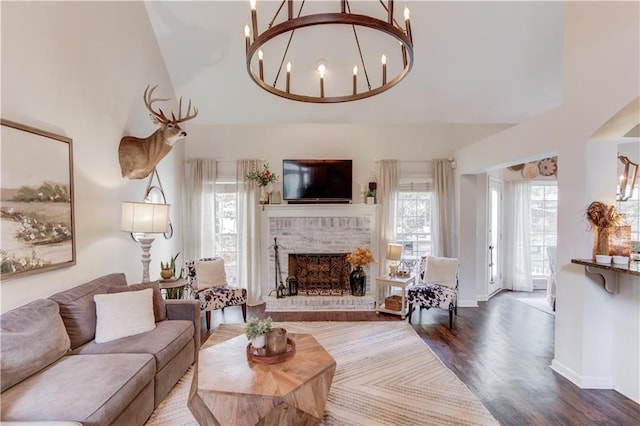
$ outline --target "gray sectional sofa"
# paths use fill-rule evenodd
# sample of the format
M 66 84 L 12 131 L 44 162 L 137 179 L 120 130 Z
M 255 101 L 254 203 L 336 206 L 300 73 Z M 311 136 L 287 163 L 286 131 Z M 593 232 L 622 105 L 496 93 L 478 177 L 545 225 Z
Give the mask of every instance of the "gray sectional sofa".
M 33 421 L 65 421 L 89 425 L 143 425 L 157 406 L 189 367 L 196 362 L 200 343 L 200 306 L 195 300 L 162 300 L 157 284 L 147 283 L 127 287 L 124 274 L 110 274 L 44 299 L 40 299 L 0 315 L 0 364 L 1 395 L 0 419 L 3 423 Z M 96 326 L 96 309 L 93 295 L 140 289 L 153 287 L 154 299 L 155 328 L 151 331 L 98 344 L 94 341 Z

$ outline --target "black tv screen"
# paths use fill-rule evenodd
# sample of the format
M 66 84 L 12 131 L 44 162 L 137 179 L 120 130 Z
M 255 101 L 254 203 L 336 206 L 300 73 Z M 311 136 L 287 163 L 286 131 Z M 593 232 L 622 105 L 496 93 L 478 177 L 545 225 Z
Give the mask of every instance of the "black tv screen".
M 292 202 L 349 202 L 352 198 L 352 160 L 283 160 L 283 199 Z

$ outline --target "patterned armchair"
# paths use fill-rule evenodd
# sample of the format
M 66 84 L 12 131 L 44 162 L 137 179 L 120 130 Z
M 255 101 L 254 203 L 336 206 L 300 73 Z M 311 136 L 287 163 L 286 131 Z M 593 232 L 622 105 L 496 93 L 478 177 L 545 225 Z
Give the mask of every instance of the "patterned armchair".
M 416 279 L 416 285 L 407 287 L 407 301 L 409 309 L 408 315 L 410 323 L 414 306 L 417 305 L 419 309 L 439 308 L 449 311 L 449 327 L 452 328 L 453 320 L 453 314 L 457 315 L 458 279 L 459 260 L 455 258 L 448 258 L 429 256 L 423 256 L 420 261 L 418 268 L 418 275 Z
M 201 309 L 205 311 L 206 324 L 207 330 L 210 330 L 211 316 L 211 310 L 222 309 L 229 306 L 242 306 L 242 311 L 243 319 L 246 323 L 246 312 L 247 290 L 243 288 L 233 287 L 227 284 L 223 258 L 215 257 L 213 258 L 203 258 L 196 260 L 189 260 L 185 263 L 187 275 L 186 281 L 187 297 L 199 301 Z

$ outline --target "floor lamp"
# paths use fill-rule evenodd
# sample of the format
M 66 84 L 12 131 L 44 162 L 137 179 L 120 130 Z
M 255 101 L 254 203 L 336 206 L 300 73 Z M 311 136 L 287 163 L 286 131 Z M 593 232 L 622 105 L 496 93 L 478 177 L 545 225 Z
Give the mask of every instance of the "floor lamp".
M 159 233 L 165 233 L 169 231 L 169 204 L 161 204 L 134 202 L 122 202 L 121 231 L 145 234 L 141 237 L 135 239 L 140 243 L 142 250 L 141 260 L 143 268 L 142 282 L 150 282 L 149 270 L 149 266 L 151 259 L 150 249 L 154 238 L 148 236 L 148 234 Z

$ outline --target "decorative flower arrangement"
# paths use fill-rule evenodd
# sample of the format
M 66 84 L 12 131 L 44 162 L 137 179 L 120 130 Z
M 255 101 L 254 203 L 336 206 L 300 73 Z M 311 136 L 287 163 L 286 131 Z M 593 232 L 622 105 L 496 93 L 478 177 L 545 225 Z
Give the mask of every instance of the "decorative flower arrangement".
M 587 218 L 591 225 L 596 228 L 597 234 L 596 239 L 594 242 L 593 255 L 609 255 L 609 230 L 624 223 L 625 220 L 624 215 L 619 213 L 614 205 L 608 205 L 598 201 L 593 201 L 588 207 L 586 211 Z
M 375 261 L 374 257 L 370 249 L 362 247 L 359 247 L 352 252 L 346 255 L 346 260 L 354 267 L 363 266 L 367 266 Z
M 277 174 L 273 173 L 269 170 L 269 163 L 265 163 L 262 170 L 255 169 L 247 174 L 246 179 L 255 181 L 259 186 L 265 186 L 271 183 L 277 182 L 279 178 Z
M 624 222 L 624 215 L 619 213 L 614 205 L 610 206 L 602 202 L 594 201 L 587 207 L 586 215 L 590 223 L 595 227 L 600 229 L 604 229 L 619 225 Z

